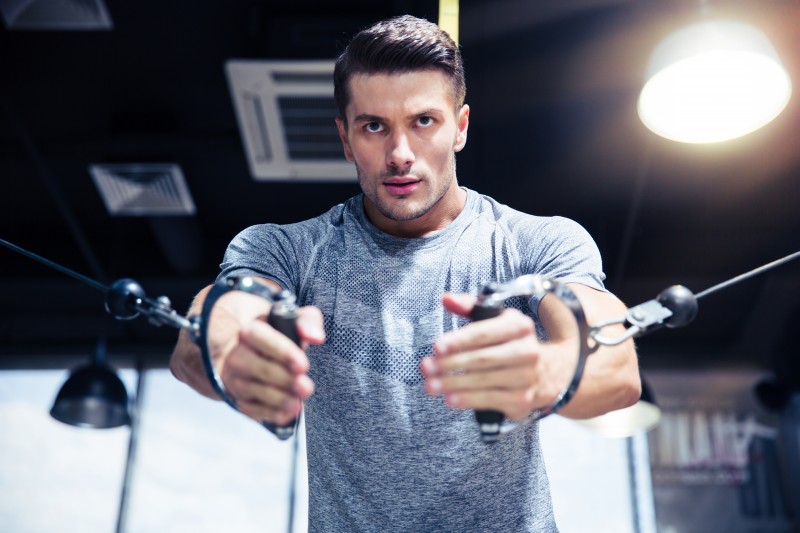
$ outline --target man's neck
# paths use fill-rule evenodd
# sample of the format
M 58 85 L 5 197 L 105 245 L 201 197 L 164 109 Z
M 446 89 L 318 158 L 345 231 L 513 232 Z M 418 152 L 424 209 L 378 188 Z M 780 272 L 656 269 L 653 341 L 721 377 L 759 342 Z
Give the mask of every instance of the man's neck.
M 428 236 L 444 229 L 458 217 L 466 205 L 467 192 L 459 186 L 454 179 L 451 190 L 446 194 L 425 214 L 413 220 L 398 221 L 389 219 L 379 213 L 375 207 L 364 196 L 364 208 L 366 216 L 374 226 L 384 232 L 397 237 L 406 238 L 416 238 Z

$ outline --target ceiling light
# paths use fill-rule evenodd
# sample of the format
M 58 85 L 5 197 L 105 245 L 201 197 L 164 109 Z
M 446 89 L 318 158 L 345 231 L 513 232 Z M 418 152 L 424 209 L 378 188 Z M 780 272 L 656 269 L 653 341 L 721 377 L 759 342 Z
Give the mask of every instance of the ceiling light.
M 670 35 L 655 48 L 647 72 L 647 81 L 639 98 L 638 113 L 645 125 L 659 135 L 679 142 L 696 143 L 714 143 L 740 137 L 765 125 L 775 118 L 787 106 L 792 90 L 791 81 L 775 50 L 765 35 L 753 26 L 733 21 L 711 21 L 691 25 Z

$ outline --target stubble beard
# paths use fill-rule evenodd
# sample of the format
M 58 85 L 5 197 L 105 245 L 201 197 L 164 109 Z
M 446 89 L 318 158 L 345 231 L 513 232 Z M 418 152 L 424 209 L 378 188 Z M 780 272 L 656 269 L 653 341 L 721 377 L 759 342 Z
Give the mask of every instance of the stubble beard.
M 427 214 L 442 200 L 452 185 L 455 177 L 455 153 L 450 155 L 449 170 L 445 179 L 439 181 L 439 189 L 429 189 L 427 196 L 420 200 L 417 209 L 409 210 L 407 205 L 395 207 L 384 201 L 380 196 L 377 188 L 370 190 L 363 185 L 373 183 L 379 188 L 384 179 L 395 176 L 408 175 L 408 169 L 394 169 L 381 173 L 377 179 L 369 176 L 365 179 L 362 170 L 356 162 L 357 175 L 364 194 L 378 211 L 382 215 L 388 219 L 399 222 L 415 220 Z M 434 184 L 427 174 L 416 172 L 411 173 L 428 185 Z M 404 195 L 394 198 L 402 200 L 408 197 Z

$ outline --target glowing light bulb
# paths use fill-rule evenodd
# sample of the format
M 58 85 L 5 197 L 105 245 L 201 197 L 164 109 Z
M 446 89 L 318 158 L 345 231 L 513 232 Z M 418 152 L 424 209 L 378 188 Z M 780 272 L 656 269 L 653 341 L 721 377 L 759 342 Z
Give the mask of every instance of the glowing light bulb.
M 708 143 L 724 141 L 745 135 L 765 125 L 775 118 L 788 104 L 792 90 L 791 81 L 773 47 L 760 31 L 748 25 L 736 22 L 706 22 L 687 27 L 667 37 L 654 51 L 648 71 L 648 79 L 640 95 L 638 109 L 640 118 L 649 129 L 666 138 L 686 143 Z

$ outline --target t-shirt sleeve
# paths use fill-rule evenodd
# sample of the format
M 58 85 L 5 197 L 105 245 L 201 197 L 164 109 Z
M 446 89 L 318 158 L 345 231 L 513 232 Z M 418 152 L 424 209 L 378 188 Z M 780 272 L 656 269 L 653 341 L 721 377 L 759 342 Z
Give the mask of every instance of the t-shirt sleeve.
M 285 289 L 296 292 L 297 284 L 297 259 L 295 245 L 292 241 L 283 227 L 273 224 L 263 224 L 249 227 L 237 234 L 227 247 L 223 260 L 220 266 L 221 270 L 217 279 L 222 280 L 233 276 L 252 275 L 266 278 L 276 282 Z
M 569 283 L 579 283 L 606 292 L 603 282 L 605 278 L 599 249 L 587 231 L 578 223 L 570 219 L 562 217 L 527 218 L 515 227 L 522 274 L 537 274 L 564 284 Z M 533 313 L 539 335 L 545 340 L 546 334 L 538 318 L 538 309 L 541 297 L 533 294 L 528 300 L 528 304 Z
M 600 252 L 596 244 L 588 232 L 578 223 L 570 219 L 562 217 L 548 217 L 542 224 L 535 239 L 523 240 L 520 252 L 524 273 L 535 273 L 562 283 L 580 283 L 599 290 L 606 290 L 603 283 L 605 279 Z

